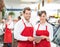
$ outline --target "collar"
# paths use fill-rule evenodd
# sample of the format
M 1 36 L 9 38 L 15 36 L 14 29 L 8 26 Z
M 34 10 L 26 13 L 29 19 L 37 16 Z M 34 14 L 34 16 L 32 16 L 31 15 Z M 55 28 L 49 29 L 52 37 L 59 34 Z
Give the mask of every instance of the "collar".
M 31 23 L 29 22 L 22 16 L 21 18 L 22 18 L 25 23 Z
M 46 25 L 46 27 L 48 23 L 46 21 L 43 25 Z M 41 25 L 42 24 L 38 23 L 39 24 Z

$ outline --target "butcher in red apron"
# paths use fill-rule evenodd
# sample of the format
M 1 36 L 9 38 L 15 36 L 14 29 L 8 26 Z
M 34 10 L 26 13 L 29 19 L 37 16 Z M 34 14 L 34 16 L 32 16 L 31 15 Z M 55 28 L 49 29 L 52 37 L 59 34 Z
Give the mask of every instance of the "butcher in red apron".
M 51 47 L 50 41 L 53 38 L 53 29 L 52 29 L 52 26 L 49 23 L 46 22 L 46 12 L 45 11 L 42 11 L 39 13 L 39 16 L 40 16 L 40 22 L 36 25 L 35 29 L 36 29 L 35 34 L 36 36 L 40 36 L 40 41 L 38 43 L 37 42 L 35 43 L 35 47 Z M 37 29 L 36 28 L 37 28 Z
M 23 15 L 21 18 L 21 20 L 16 23 L 14 30 L 14 38 L 18 40 L 18 46 L 16 47 L 33 47 L 33 39 L 34 41 L 33 34 L 33 27 L 29 20 L 31 16 L 31 9 L 29 7 L 25 7 L 27 8 L 24 8 Z
M 12 35 L 13 23 L 11 18 L 12 18 L 9 14 L 8 19 L 6 23 L 5 28 L 4 38 L 4 42 L 7 46 L 8 47 L 13 47 L 11 46 L 12 44 Z

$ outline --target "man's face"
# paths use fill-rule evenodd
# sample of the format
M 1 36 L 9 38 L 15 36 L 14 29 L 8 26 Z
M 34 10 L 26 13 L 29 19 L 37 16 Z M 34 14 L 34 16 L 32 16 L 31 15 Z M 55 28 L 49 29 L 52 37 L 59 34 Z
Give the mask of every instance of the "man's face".
M 8 20 L 11 20 L 12 18 L 10 14 L 8 17 Z
M 27 10 L 26 10 L 24 14 L 25 19 L 28 20 L 30 19 L 31 15 L 31 11 Z

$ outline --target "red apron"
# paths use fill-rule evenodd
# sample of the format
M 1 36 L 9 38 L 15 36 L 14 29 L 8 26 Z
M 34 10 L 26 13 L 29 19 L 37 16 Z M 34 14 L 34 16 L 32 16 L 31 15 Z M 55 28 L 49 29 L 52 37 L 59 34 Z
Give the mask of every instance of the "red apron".
M 36 43 L 36 47 L 51 47 L 50 44 L 50 42 L 45 39 L 42 40 L 38 43 Z M 41 35 L 48 36 L 49 38 L 49 33 L 47 29 L 47 25 L 46 28 L 46 30 L 38 30 L 40 25 L 39 23 L 38 28 L 36 32 L 37 37 L 38 36 L 43 36 Z
M 22 36 L 29 37 L 29 36 L 33 37 L 33 27 L 27 27 L 23 20 L 22 20 L 25 27 L 21 34 Z M 28 41 L 18 41 L 18 47 L 33 47 L 33 42 L 31 40 L 31 42 L 27 40 Z
M 12 36 L 11 29 L 7 28 L 8 25 L 6 24 L 5 32 L 4 37 L 4 43 L 12 43 Z

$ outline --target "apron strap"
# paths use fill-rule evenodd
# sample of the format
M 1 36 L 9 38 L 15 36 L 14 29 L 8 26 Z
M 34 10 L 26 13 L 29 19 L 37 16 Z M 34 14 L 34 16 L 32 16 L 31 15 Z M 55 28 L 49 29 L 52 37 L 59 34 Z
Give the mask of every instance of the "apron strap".
M 23 18 L 22 20 L 24 25 L 26 28 L 26 23 L 25 25 Z M 34 26 L 30 23 L 32 27 Z
M 6 23 L 5 28 L 7 28 L 7 24 Z
M 37 30 L 38 30 L 40 25 L 39 23 Z M 46 29 L 47 31 L 47 27 L 46 25 Z
M 46 25 L 46 29 L 47 31 L 47 27 Z
M 40 25 L 39 23 L 37 30 L 38 30 Z
M 23 20 L 22 18 L 22 20 L 24 25 L 26 28 L 26 25 Z
M 34 26 L 30 23 L 32 27 Z

